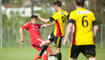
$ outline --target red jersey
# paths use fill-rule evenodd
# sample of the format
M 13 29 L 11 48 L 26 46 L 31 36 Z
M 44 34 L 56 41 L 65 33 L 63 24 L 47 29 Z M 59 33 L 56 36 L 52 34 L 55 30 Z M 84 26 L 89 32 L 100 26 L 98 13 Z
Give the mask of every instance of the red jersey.
M 22 27 L 23 30 L 27 29 L 30 35 L 31 39 L 32 40 L 36 38 L 40 38 L 40 31 L 39 30 L 42 24 L 33 24 L 30 22 L 27 23 L 23 26 Z

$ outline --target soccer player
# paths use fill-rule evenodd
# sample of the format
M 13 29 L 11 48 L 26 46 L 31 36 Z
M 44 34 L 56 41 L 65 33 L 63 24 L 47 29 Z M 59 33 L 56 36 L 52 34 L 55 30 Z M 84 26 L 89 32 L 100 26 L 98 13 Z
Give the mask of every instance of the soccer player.
M 24 42 L 23 30 L 26 30 L 24 29 L 28 30 L 29 33 L 31 38 L 31 43 L 34 48 L 38 51 L 40 52 L 41 51 L 41 47 L 44 43 L 45 41 L 40 37 L 40 33 L 39 29 L 43 27 L 47 27 L 52 25 L 54 24 L 37 24 L 37 16 L 36 15 L 32 15 L 31 18 L 31 22 L 26 23 L 25 25 L 20 28 L 21 42 Z M 43 60 L 48 60 L 48 55 L 47 51 L 51 54 L 53 54 L 50 46 L 48 46 L 48 48 L 44 53 Z
M 61 41 L 64 35 L 65 29 L 65 21 L 67 20 L 68 12 L 63 10 L 61 7 L 62 5 L 60 1 L 56 1 L 55 3 L 54 1 L 54 6 L 57 12 L 51 17 L 49 19 L 45 19 L 41 17 L 39 16 L 41 15 L 38 15 L 39 19 L 44 22 L 46 23 L 51 21 L 52 23 L 54 20 L 55 24 L 55 28 L 53 32 L 48 36 L 48 39 L 43 46 L 41 50 L 41 51 L 38 56 L 35 57 L 36 60 L 40 57 L 42 56 L 43 52 L 47 49 L 49 44 L 53 42 L 55 43 L 55 48 L 56 46 L 55 52 L 56 50 L 56 56 L 58 60 L 61 60 L 62 59 L 62 55 L 60 50 L 61 46 Z
M 69 56 L 69 60 L 76 60 L 78 56 L 81 52 L 90 60 L 96 60 L 96 50 L 95 52 L 96 47 L 95 44 L 94 39 L 96 36 L 98 29 L 98 25 L 97 25 L 95 17 L 93 12 L 88 10 L 84 8 L 83 8 L 85 0 L 75 0 L 74 4 L 76 8 L 76 10 L 72 11 L 69 16 L 69 24 L 68 24 L 65 36 L 63 42 L 64 46 L 67 42 L 67 41 L 69 34 L 70 33 L 73 26 L 74 24 L 75 28 L 74 26 L 73 39 L 72 44 L 70 48 Z M 93 28 L 94 31 L 92 31 L 92 26 Z

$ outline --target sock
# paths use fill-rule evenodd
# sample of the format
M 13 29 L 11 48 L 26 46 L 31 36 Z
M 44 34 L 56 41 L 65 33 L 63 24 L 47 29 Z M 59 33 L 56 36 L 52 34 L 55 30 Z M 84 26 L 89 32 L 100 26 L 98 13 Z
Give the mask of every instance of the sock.
M 48 60 L 48 54 L 44 54 L 43 56 L 43 60 Z
M 48 47 L 47 45 L 43 45 L 43 46 L 39 55 L 40 55 L 41 57 L 44 52 Z
M 57 53 L 56 56 L 58 59 L 58 60 L 62 60 L 62 56 L 61 52 L 59 53 Z
M 47 50 L 49 54 L 53 55 L 53 53 L 50 46 L 48 46 Z

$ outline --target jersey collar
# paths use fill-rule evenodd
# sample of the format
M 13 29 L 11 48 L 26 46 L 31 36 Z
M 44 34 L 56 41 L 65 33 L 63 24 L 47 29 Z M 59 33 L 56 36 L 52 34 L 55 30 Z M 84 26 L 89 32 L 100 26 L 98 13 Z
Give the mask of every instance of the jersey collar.
M 77 10 L 86 9 L 84 8 L 78 8 Z

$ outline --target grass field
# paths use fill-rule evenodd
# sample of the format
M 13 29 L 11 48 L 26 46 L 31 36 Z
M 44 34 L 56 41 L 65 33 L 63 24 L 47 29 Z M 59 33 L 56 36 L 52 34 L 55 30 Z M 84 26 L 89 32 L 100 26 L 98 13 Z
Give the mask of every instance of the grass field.
M 38 55 L 38 53 L 34 48 L 30 47 L 24 47 L 18 48 L 20 47 L 16 48 L 17 47 L 13 48 L 15 47 L 11 47 L 9 48 L 4 48 L 0 49 L 0 60 L 33 60 L 33 56 L 34 58 L 37 53 Z M 105 60 L 105 48 L 97 48 L 97 56 L 98 60 Z M 68 55 L 69 47 L 68 46 L 66 47 L 62 46 L 62 50 L 63 58 L 62 60 L 68 60 Z M 78 60 L 87 60 L 81 53 L 78 58 Z M 52 48 L 53 50 L 54 52 L 54 48 Z M 54 47 L 53 45 L 52 47 Z

